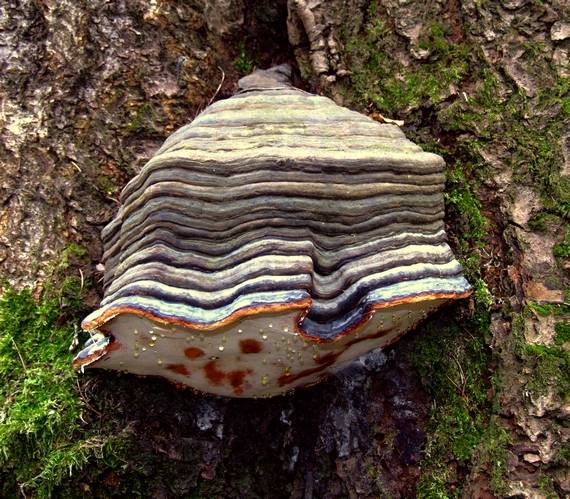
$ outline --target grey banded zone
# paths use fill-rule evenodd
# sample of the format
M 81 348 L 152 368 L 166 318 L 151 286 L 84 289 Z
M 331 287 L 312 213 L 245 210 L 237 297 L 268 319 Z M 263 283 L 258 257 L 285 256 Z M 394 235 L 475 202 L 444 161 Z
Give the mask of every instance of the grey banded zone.
M 303 335 L 327 342 L 335 339 L 365 321 L 375 307 L 436 297 L 465 296 L 471 289 L 446 242 L 443 223 L 444 162 L 440 156 L 422 151 L 394 125 L 381 123 L 335 104 L 332 100 L 294 88 L 268 70 L 258 78 L 253 75 L 241 81 L 242 91 L 233 97 L 211 105 L 192 122 L 174 133 L 122 192 L 121 207 L 115 219 L 104 230 L 105 295 L 100 308 L 84 320 L 93 325 L 123 309 L 136 310 L 160 320 L 199 325 L 217 324 L 239 311 L 310 300 L 310 307 L 297 326 Z

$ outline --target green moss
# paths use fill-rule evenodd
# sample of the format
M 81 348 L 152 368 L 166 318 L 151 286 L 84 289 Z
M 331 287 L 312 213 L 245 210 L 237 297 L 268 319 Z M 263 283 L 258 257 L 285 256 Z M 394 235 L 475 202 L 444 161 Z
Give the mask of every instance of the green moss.
M 553 85 L 547 86 L 538 90 L 538 98 L 541 106 L 546 107 L 553 105 L 561 105 L 563 114 L 568 116 L 569 112 L 566 108 L 570 93 L 570 78 L 566 77 L 559 77 Z
M 554 340 L 555 344 L 560 346 L 566 343 L 570 342 L 570 321 L 566 320 L 555 324 L 555 336 Z
M 524 310 L 525 317 L 531 314 L 537 314 L 543 316 L 553 315 L 558 316 L 570 314 L 570 305 L 562 304 L 541 304 L 534 302 L 528 302 Z
M 512 327 L 511 332 L 513 353 L 521 358 L 524 354 L 525 346 L 524 332 L 525 324 L 525 319 L 523 314 L 515 314 L 512 319 Z
M 155 127 L 153 121 L 155 114 L 152 105 L 148 102 L 144 102 L 134 110 L 130 122 L 127 123 L 126 127 L 127 131 L 133 134 L 142 134 L 155 132 Z
M 237 56 L 233 62 L 234 66 L 238 72 L 244 75 L 248 74 L 252 72 L 255 66 L 255 61 L 253 57 L 246 51 L 246 46 L 243 40 L 239 45 L 239 51 Z
M 458 99 L 438 112 L 438 117 L 444 130 L 450 132 L 462 132 L 467 131 L 471 132 L 480 140 L 488 140 L 493 138 L 492 129 L 496 124 L 501 122 L 505 109 L 504 102 L 500 95 L 498 77 L 489 69 L 484 67 L 479 70 L 473 70 L 476 77 L 475 90 L 468 95 L 464 95 L 462 99 Z
M 417 493 L 417 499 L 450 499 L 455 497 L 459 497 L 459 493 L 452 493 L 448 490 L 447 483 L 447 477 L 439 472 L 430 473 L 422 475 L 422 476 L 418 484 Z
M 105 194 L 109 195 L 113 195 L 117 189 L 113 182 L 108 176 L 103 175 L 98 178 L 98 183 L 101 190 L 105 192 Z
M 540 395 L 552 390 L 565 401 L 570 393 L 570 350 L 564 347 L 570 340 L 570 324 L 567 319 L 570 314 L 570 306 L 563 304 L 539 304 L 530 302 L 513 324 L 513 335 L 516 339 L 515 352 L 524 363 L 526 369 L 533 370 L 526 388 L 536 395 Z M 533 343 L 526 343 L 524 339 L 524 317 L 530 317 L 537 315 L 544 317 L 551 316 L 560 319 L 555 323 L 553 343 L 548 345 Z
M 454 325 L 447 327 L 443 330 L 434 324 L 429 326 L 417 340 L 413 356 L 414 366 L 427 384 L 430 391 L 440 405 L 437 411 L 439 415 L 435 424 L 456 424 L 457 433 L 445 431 L 443 447 L 457 448 L 456 457 L 464 460 L 467 456 L 463 442 L 472 440 L 473 433 L 470 429 L 476 426 L 475 421 L 479 407 L 486 399 L 486 387 L 485 378 L 489 352 L 483 340 L 476 338 L 468 340 L 462 335 L 459 327 Z M 449 421 L 445 422 L 446 414 L 450 416 Z M 473 414 L 473 418 L 468 418 L 469 414 Z
M 554 465 L 567 468 L 570 463 L 570 442 L 566 442 L 561 445 L 553 459 L 553 463 Z
M 557 499 L 560 497 L 556 491 L 554 485 L 554 481 L 552 477 L 546 475 L 542 475 L 538 480 L 537 484 L 538 484 L 539 489 L 543 492 L 547 499 Z
M 563 118 L 570 113 L 570 79 L 555 76 L 556 72 L 549 68 L 543 45 L 531 42 L 525 45 L 525 60 L 529 67 L 540 67 L 542 87 L 538 89 L 536 98 L 530 98 L 520 88 L 512 91 L 489 66 L 478 50 L 463 43 L 451 43 L 448 38 L 448 27 L 437 20 L 426 20 L 425 28 L 419 39 L 419 48 L 430 52 L 426 61 L 415 61 L 405 68 L 397 58 L 399 42 L 387 28 L 374 7 L 369 13 L 365 28 L 360 36 L 345 39 L 347 65 L 352 72 L 351 90 L 353 99 L 369 109 L 372 104 L 382 112 L 399 115 L 413 122 L 417 118 L 410 112 L 421 105 L 425 109 L 433 108 L 438 124 L 445 133 L 461 134 L 461 141 L 445 150 L 462 159 L 463 166 L 468 163 L 478 166 L 485 163 L 481 149 L 505 151 L 504 157 L 514 173 L 515 181 L 535 187 L 541 194 L 545 214 L 564 218 L 570 210 L 570 187 L 568 179 L 560 176 L 561 158 L 560 139 L 565 130 Z M 448 100 L 450 86 L 461 88 L 463 83 L 469 91 L 456 93 L 454 98 Z M 556 247 L 557 255 L 567 255 L 569 241 L 565 240 Z M 451 200 L 461 204 L 463 199 L 456 197 Z M 465 132 L 471 135 L 466 141 Z
M 506 479 L 507 473 L 507 452 L 510 441 L 509 433 L 492 417 L 482 436 L 480 445 L 477 450 L 479 467 L 487 467 L 489 471 L 490 483 L 491 489 L 495 495 L 502 497 L 507 491 Z
M 457 161 L 453 168 L 448 169 L 446 173 L 447 177 L 447 183 L 444 198 L 447 207 L 459 225 L 459 230 L 461 247 L 460 248 L 464 253 L 468 253 L 469 249 L 474 244 L 481 247 L 487 225 L 487 221 L 481 211 L 481 204 L 474 192 L 473 185 L 466 177 L 464 167 Z
M 511 125 L 505 136 L 506 140 L 511 143 L 512 154 L 510 158 L 511 166 L 515 175 L 515 179 L 527 183 L 534 184 L 541 193 L 546 212 L 557 215 L 564 215 L 570 206 L 570 194 L 567 183 L 559 174 L 561 162 L 561 153 L 559 145 L 561 131 L 558 122 L 543 129 L 525 123 L 524 118 L 517 113 L 512 119 Z M 521 115 L 525 107 L 522 102 L 520 105 Z
M 526 59 L 533 60 L 537 59 L 541 54 L 545 52 L 546 48 L 544 44 L 534 40 L 527 40 L 522 43 L 521 46 L 525 51 L 523 55 Z
M 464 99 L 458 99 L 438 112 L 438 116 L 444 131 L 459 133 L 470 132 L 476 139 L 479 148 L 462 147 L 462 154 L 474 161 L 483 159 L 478 150 L 482 148 L 492 149 L 497 148 L 508 151 L 507 160 L 513 172 L 515 181 L 524 184 L 531 185 L 540 192 L 544 208 L 542 216 L 533 221 L 537 229 L 546 229 L 546 216 L 564 218 L 570 209 L 570 187 L 568 179 L 560 176 L 562 161 L 560 145 L 560 138 L 565 129 L 563 125 L 569 84 L 567 78 L 560 78 L 554 86 L 546 88 L 539 93 L 538 104 L 519 90 L 506 95 L 501 93 L 501 86 L 495 74 L 485 68 L 479 72 L 479 82 L 472 93 Z
M 554 256 L 558 258 L 565 259 L 570 257 L 570 231 L 568 225 L 565 230 L 565 235 L 564 239 L 556 244 L 553 248 L 553 252 Z
M 371 102 L 382 112 L 396 114 L 405 109 L 416 108 L 423 102 L 437 102 L 441 96 L 447 93 L 451 84 L 456 84 L 464 78 L 468 71 L 471 55 L 466 46 L 460 43 L 450 43 L 446 37 L 448 28 L 444 25 L 435 21 L 428 26 L 419 44 L 419 48 L 430 52 L 430 59 L 411 68 L 405 67 L 395 60 L 388 56 L 388 42 L 387 29 L 383 20 L 379 18 L 376 9 L 369 9 L 369 18 L 362 35 L 345 39 L 346 55 L 351 71 L 351 83 L 356 100 L 364 104 Z
M 564 116 L 570 116 L 570 97 L 567 97 L 562 100 L 562 111 L 564 114 Z
M 526 344 L 525 355 L 526 364 L 533 369 L 533 375 L 528 382 L 527 387 L 530 391 L 538 395 L 543 394 L 548 388 L 554 388 L 557 394 L 564 400 L 570 396 L 570 351 L 565 350 L 557 346 L 550 346 L 538 344 Z
M 479 310 L 464 325 L 465 329 L 456 324 L 446 325 L 430 323 L 415 340 L 413 345 L 412 362 L 425 384 L 433 401 L 428 428 L 428 435 L 422 467 L 425 470 L 418 486 L 418 497 L 455 497 L 460 492 L 449 489 L 446 477 L 453 477 L 453 463 L 468 463 L 481 441 L 484 431 L 489 408 L 487 399 L 489 350 L 484 340 L 484 332 L 488 325 L 488 300 L 486 296 L 478 306 Z M 463 333 L 470 330 L 470 334 Z
M 460 324 L 433 324 L 427 327 L 414 343 L 413 364 L 426 384 L 433 402 L 429 423 L 425 457 L 422 463 L 423 472 L 418 487 L 418 497 L 459 497 L 461 493 L 460 487 L 450 486 L 457 481 L 457 467 L 467 466 L 472 460 L 484 437 L 491 411 L 491 404 L 487 397 L 490 382 L 488 369 L 491 353 L 486 343 L 490 321 L 490 312 L 493 302 L 493 297 L 481 275 L 480 251 L 487 235 L 488 222 L 481 210 L 481 204 L 476 194 L 478 182 L 474 179 L 482 170 L 477 165 L 456 161 L 446 172 L 447 185 L 444 196 L 448 213 L 453 221 L 453 231 L 456 243 L 455 251 L 464 267 L 465 273 L 474 288 L 473 299 L 475 305 L 471 315 Z
M 59 301 L 53 297 L 43 296 L 39 303 L 34 300 L 29 290 L 19 293 L 8 287 L 0 301 L 0 366 L 2 421 L 0 428 L 0 463 L 5 473 L 10 472 L 19 483 L 25 485 L 36 481 L 43 475 L 48 462 L 52 460 L 54 451 L 58 451 L 67 444 L 67 432 L 77 429 L 82 404 L 75 391 L 75 374 L 72 370 L 69 349 L 74 333 L 73 327 L 55 327 L 60 315 Z M 54 467 L 49 476 L 42 484 L 48 492 L 52 484 L 59 482 L 66 468 Z
M 77 334 L 76 327 L 77 315 L 84 312 L 81 297 L 83 283 L 79 279 L 61 277 L 71 259 L 84 257 L 85 249 L 71 244 L 52 268 L 52 283 L 46 286 L 37 299 L 28 288 L 20 292 L 5 284 L 0 302 L 0 496 L 15 497 L 19 489 L 37 497 L 48 497 L 59 484 L 72 474 L 83 468 L 96 458 L 116 456 L 117 440 L 113 434 L 104 435 L 99 429 L 89 430 L 83 427 L 82 418 L 85 407 L 77 388 L 77 377 L 71 366 L 70 346 Z
M 461 493 L 460 487 L 450 487 L 457 479 L 457 466 L 466 466 L 471 462 L 485 435 L 491 411 L 491 404 L 487 396 L 490 382 L 488 369 L 491 353 L 486 342 L 490 321 L 490 312 L 493 302 L 493 297 L 481 275 L 479 251 L 484 245 L 488 223 L 481 210 L 481 204 L 475 193 L 477 182 L 469 178 L 473 166 L 457 162 L 447 172 L 447 183 L 445 196 L 446 206 L 454 223 L 457 244 L 456 251 L 464 267 L 466 275 L 474 287 L 473 300 L 475 306 L 470 316 L 459 323 L 430 325 L 416 340 L 413 356 L 413 363 L 425 382 L 433 402 L 433 406 L 428 429 L 428 437 L 422 466 L 424 470 L 418 488 L 418 497 L 459 497 Z
M 546 232 L 550 225 L 558 225 L 561 219 L 558 216 L 542 211 L 541 212 L 534 214 L 529 220 L 527 224 L 531 230 L 539 232 Z

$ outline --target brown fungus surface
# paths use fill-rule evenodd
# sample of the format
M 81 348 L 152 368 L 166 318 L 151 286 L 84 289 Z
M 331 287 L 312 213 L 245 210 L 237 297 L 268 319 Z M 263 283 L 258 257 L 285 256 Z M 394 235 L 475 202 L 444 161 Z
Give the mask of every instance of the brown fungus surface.
M 289 85 L 289 66 L 280 66 L 242 78 L 238 95 L 211 105 L 188 125 L 171 135 L 153 158 L 123 190 L 119 212 L 104 231 L 105 295 L 100 308 L 85 319 L 82 326 L 90 331 L 105 328 L 104 334 L 94 335 L 75 361 L 76 365 L 124 370 L 143 375 L 159 375 L 205 392 L 238 397 L 270 396 L 319 381 L 326 373 L 375 348 L 390 344 L 445 302 L 467 296 L 471 289 L 446 242 L 443 224 L 443 160 L 408 141 L 397 126 L 379 123 L 317 95 L 309 94 Z

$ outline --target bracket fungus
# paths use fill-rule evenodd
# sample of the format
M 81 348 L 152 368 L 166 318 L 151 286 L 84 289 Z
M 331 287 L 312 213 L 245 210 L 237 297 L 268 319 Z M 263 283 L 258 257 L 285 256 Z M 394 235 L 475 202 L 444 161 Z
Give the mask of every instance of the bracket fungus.
M 443 221 L 444 162 L 440 156 L 422 151 L 395 125 L 379 123 L 363 115 L 337 105 L 331 100 L 290 86 L 290 67 L 283 65 L 267 70 L 259 70 L 239 81 L 240 90 L 235 96 L 212 104 L 193 121 L 173 134 L 122 192 L 119 213 L 104 230 L 105 295 L 100 307 L 81 323 L 93 335 L 73 362 L 77 368 L 92 367 L 127 371 L 142 375 L 158 375 L 204 392 L 237 397 L 271 396 L 318 382 L 333 369 L 373 349 L 390 344 L 444 303 L 470 295 L 471 289 L 446 242 Z

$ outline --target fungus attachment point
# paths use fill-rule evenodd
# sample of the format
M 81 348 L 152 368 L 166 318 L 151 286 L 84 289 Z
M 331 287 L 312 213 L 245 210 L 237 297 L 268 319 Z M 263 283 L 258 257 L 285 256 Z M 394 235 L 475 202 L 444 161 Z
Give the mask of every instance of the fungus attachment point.
M 75 366 L 126 370 L 137 374 L 158 375 L 205 392 L 238 397 L 270 396 L 319 381 L 325 374 L 371 350 L 391 343 L 444 303 L 470 295 L 471 289 L 446 242 L 443 223 L 444 160 L 409 142 L 397 126 L 381 123 L 335 104 L 332 100 L 304 92 L 289 85 L 290 67 L 282 66 L 257 71 L 240 81 L 240 90 L 234 97 L 214 103 L 189 124 L 174 133 L 122 192 L 119 213 L 103 231 L 105 276 L 105 295 L 100 307 L 82 322 L 85 329 L 98 331 L 75 359 Z

